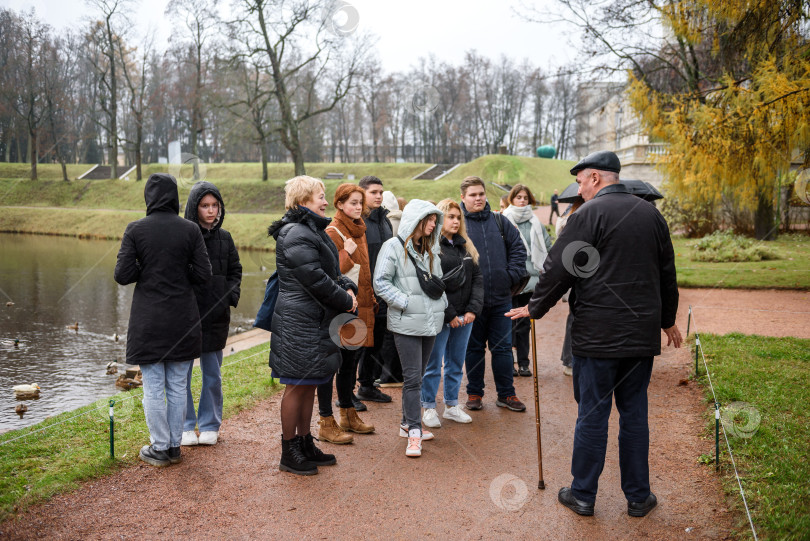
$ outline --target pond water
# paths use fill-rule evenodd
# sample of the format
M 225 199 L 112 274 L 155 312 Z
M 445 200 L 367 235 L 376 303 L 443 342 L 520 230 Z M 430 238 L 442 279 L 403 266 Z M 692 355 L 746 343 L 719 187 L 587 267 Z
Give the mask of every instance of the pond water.
M 0 234 L 0 432 L 32 425 L 50 416 L 85 405 L 119 392 L 114 380 L 124 371 L 128 319 L 134 285 L 120 286 L 112 278 L 120 242 L 28 235 Z M 275 264 L 275 253 L 241 251 L 240 257 L 243 268 L 242 292 L 239 307 L 231 311 L 231 334 L 239 327 L 249 331 L 264 294 L 265 282 Z M 14 410 L 18 404 L 12 389 L 14 385 L 34 383 L 41 387 L 40 399 L 22 401 L 29 409 L 21 419 Z M 113 360 L 119 360 L 119 375 L 106 375 L 106 364 Z M 66 328 L 78 323 L 78 330 Z

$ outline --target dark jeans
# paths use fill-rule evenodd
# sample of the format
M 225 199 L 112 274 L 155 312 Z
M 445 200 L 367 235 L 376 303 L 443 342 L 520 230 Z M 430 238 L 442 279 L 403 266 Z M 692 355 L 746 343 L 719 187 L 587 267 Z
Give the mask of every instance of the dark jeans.
M 378 378 L 385 382 L 402 382 L 402 369 L 399 356 L 392 333 L 387 330 L 387 318 L 384 316 L 375 318 L 374 335 L 374 346 L 362 349 L 358 359 L 359 367 L 357 380 L 362 387 L 372 387 L 374 382 Z
M 529 368 L 529 362 L 531 323 L 531 319 L 527 317 L 517 319 L 512 321 L 512 343 L 517 351 L 517 360 L 519 368 Z M 515 308 L 527 305 L 533 293 L 529 292 L 512 297 L 512 307 Z
M 411 429 L 422 429 L 421 422 L 421 394 L 422 378 L 424 373 L 435 342 L 435 336 L 414 336 L 395 333 L 394 336 L 396 345 L 403 363 L 404 384 L 402 390 L 402 415 L 401 424 L 406 425 Z
M 336 375 L 327 382 L 317 386 L 318 405 L 319 413 L 322 417 L 333 416 L 332 401 L 332 389 L 334 380 L 337 391 L 338 399 L 338 403 L 341 408 L 354 408 L 352 400 L 355 382 L 357 350 L 340 349 L 341 357 L 341 364 Z
M 511 321 L 504 314 L 511 309 L 511 303 L 496 307 L 484 307 L 481 314 L 474 322 L 466 353 L 465 364 L 468 383 L 466 389 L 468 395 L 484 396 L 485 350 L 488 344 L 492 359 L 492 370 L 498 398 L 503 399 L 516 395 L 513 384 L 513 361 L 511 351 L 511 335 L 512 328 Z
M 654 357 L 639 357 L 608 359 L 581 357 L 573 355 L 573 381 L 575 396 L 578 403 L 578 417 L 576 423 L 571 470 L 573 477 L 571 488 L 576 498 L 589 503 L 595 502 L 598 486 L 598 480 L 604 466 L 608 432 L 608 422 L 612 407 L 613 395 L 619 415 L 619 462 L 621 474 L 621 486 L 627 500 L 631 502 L 644 502 L 650 493 L 648 456 L 649 439 L 647 389 L 650 381 Z
M 551 207 L 550 215 L 549 220 L 549 225 L 550 223 L 551 225 L 554 214 L 557 214 L 558 218 L 560 217 L 559 207 L 558 204 L 552 204 Z

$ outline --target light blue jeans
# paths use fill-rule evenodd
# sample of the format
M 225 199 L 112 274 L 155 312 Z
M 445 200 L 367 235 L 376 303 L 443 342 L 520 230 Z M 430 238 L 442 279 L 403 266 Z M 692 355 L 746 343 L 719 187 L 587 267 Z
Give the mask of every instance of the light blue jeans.
M 179 447 L 182 438 L 183 422 L 186 405 L 186 382 L 188 371 L 194 361 L 176 361 L 172 362 L 160 362 L 140 365 L 143 378 L 143 405 L 151 444 L 154 450 L 164 451 L 171 447 Z
M 444 360 L 444 402 L 446 407 L 458 406 L 458 399 L 468 341 L 474 324 L 467 324 L 454 329 L 447 323 L 437 336 L 423 377 L 421 395 L 421 404 L 423 408 L 436 408 L 436 397 L 442 373 L 442 360 Z
M 218 431 L 221 424 L 223 403 L 221 368 L 224 352 L 220 351 L 202 352 L 200 359 L 200 366 L 202 374 L 202 385 L 198 409 L 198 414 L 195 415 L 194 402 L 191 391 L 191 382 L 193 363 L 189 366 L 186 387 L 187 396 L 186 401 L 186 413 L 184 425 L 184 431 L 192 431 L 198 425 L 200 431 Z

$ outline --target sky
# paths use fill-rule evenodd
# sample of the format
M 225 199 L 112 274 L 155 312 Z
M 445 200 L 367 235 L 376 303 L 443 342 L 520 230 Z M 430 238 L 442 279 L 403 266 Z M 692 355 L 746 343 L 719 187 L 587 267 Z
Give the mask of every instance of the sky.
M 571 67 L 576 59 L 576 32 L 560 23 L 542 24 L 525 21 L 515 13 L 524 4 L 531 4 L 539 9 L 555 7 L 555 0 L 539 0 L 535 2 L 515 0 L 488 1 L 478 0 L 411 0 L 407 2 L 393 2 L 382 0 L 346 0 L 350 7 L 337 16 L 347 18 L 352 7 L 358 18 L 357 28 L 370 31 L 377 36 L 377 53 L 386 72 L 406 71 L 417 63 L 418 58 L 433 54 L 438 60 L 457 65 L 461 63 L 467 50 L 474 49 L 483 55 L 494 59 L 504 54 L 518 61 L 527 58 L 536 66 L 548 71 L 561 67 Z M 0 0 L 0 5 L 19 11 L 35 8 L 38 16 L 57 30 L 69 27 L 81 27 L 92 13 L 83 0 Z M 138 6 L 131 17 L 138 33 L 143 34 L 152 27 L 156 33 L 158 44 L 167 42 L 171 32 L 171 24 L 163 14 L 169 0 L 136 0 Z M 226 1 L 222 3 L 224 11 L 231 2 Z

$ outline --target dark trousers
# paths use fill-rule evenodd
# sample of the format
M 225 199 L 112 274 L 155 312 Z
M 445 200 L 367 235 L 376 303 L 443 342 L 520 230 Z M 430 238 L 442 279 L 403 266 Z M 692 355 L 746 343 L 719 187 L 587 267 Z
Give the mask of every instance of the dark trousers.
M 318 405 L 319 413 L 322 417 L 327 417 L 333 415 L 332 402 L 332 397 L 333 379 L 337 390 L 338 403 L 341 408 L 352 408 L 353 404 L 352 400 L 355 382 L 357 351 L 355 350 L 340 349 L 341 357 L 341 364 L 336 375 L 327 382 L 317 386 Z
M 598 480 L 604 466 L 608 432 L 608 423 L 614 395 L 619 416 L 619 460 L 621 475 L 621 486 L 627 500 L 631 502 L 644 502 L 650 493 L 648 456 L 649 438 L 647 390 L 650 380 L 654 357 L 639 357 L 608 359 L 573 356 L 573 379 L 575 398 L 578 403 L 578 417 L 576 423 L 571 470 L 573 477 L 571 488 L 576 498 L 589 503 L 595 502 L 598 486 Z
M 555 213 L 558 217 L 560 217 L 559 208 L 558 204 L 552 204 L 551 206 L 551 210 L 549 219 L 549 223 L 550 225 L 552 223 L 552 219 Z
M 392 333 L 387 330 L 387 316 L 375 318 L 374 335 L 374 346 L 361 348 L 358 360 L 359 366 L 357 380 L 361 387 L 372 387 L 375 380 L 379 378 L 384 382 L 402 382 L 402 369 L 399 356 Z
M 569 305 L 569 313 L 567 317 L 566 324 L 563 346 L 561 352 L 561 360 L 563 365 L 567 367 L 572 367 L 572 358 L 571 333 L 573 321 L 573 312 Z
M 531 318 L 526 318 L 520 318 L 512 321 L 512 345 L 516 348 L 517 356 L 517 363 L 520 368 L 529 368 L 529 359 L 531 324 Z M 527 305 L 532 295 L 532 292 L 527 292 L 516 296 L 512 298 L 512 307 L 515 308 Z
M 488 344 L 491 355 L 492 371 L 498 398 L 505 399 L 515 395 L 513 380 L 513 361 L 511 353 L 511 320 L 503 315 L 511 309 L 511 303 L 496 307 L 484 307 L 480 315 L 475 319 L 468 343 L 465 360 L 465 365 L 468 383 L 466 390 L 468 395 L 484 396 L 485 350 Z

